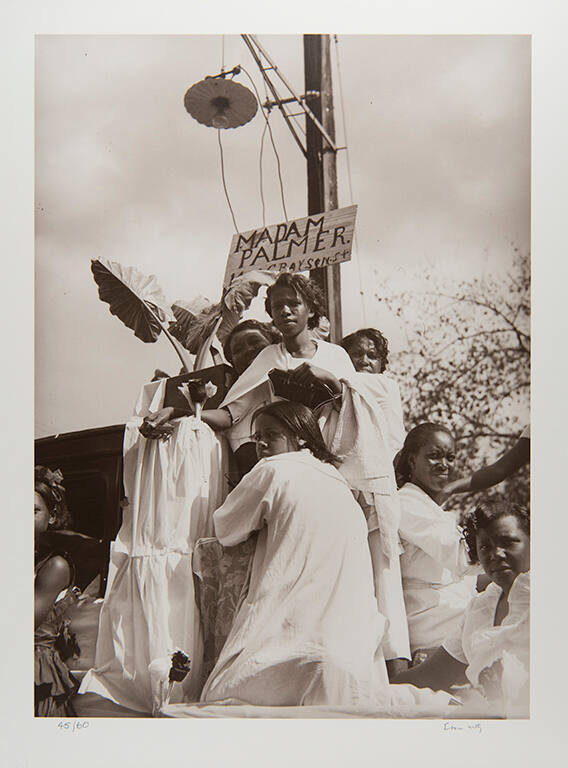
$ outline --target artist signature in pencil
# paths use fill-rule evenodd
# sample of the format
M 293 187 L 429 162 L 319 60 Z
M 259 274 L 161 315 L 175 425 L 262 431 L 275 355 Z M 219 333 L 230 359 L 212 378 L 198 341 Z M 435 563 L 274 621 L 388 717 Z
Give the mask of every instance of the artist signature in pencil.
M 442 731 L 446 733 L 467 732 L 477 734 L 481 734 L 482 730 L 480 722 L 464 723 L 458 723 L 445 721 L 442 725 Z

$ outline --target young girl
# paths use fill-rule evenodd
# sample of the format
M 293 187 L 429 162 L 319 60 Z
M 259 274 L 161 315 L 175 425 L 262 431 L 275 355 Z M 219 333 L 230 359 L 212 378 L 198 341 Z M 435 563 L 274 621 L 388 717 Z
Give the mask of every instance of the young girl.
M 475 591 L 477 569 L 468 563 L 467 552 L 454 514 L 443 509 L 441 505 L 455 457 L 455 442 L 449 430 L 438 424 L 423 423 L 411 430 L 407 436 L 397 464 L 397 477 L 401 510 L 400 534 L 404 551 L 401 557 L 402 582 L 407 613 L 411 649 L 414 663 L 421 663 L 456 626 Z
M 406 434 L 404 427 L 400 392 L 397 382 L 385 373 L 388 361 L 388 342 L 385 336 L 375 328 L 366 328 L 357 331 L 343 338 L 341 345 L 348 353 L 363 385 L 370 389 L 377 403 L 383 412 L 387 429 L 385 435 L 390 455 L 393 459 L 402 447 Z
M 375 461 L 374 473 L 377 477 L 374 482 L 376 492 L 373 499 L 369 499 L 369 493 L 360 494 L 359 501 L 368 516 L 369 538 L 375 581 L 375 588 L 380 609 L 389 619 L 389 625 L 385 636 L 384 649 L 390 674 L 397 674 L 407 667 L 410 653 L 405 607 L 401 585 L 400 565 L 397 548 L 393 545 L 390 552 L 385 552 L 384 541 L 386 531 L 381 532 L 381 523 L 386 518 L 392 521 L 391 528 L 398 529 L 399 511 L 393 465 L 393 460 L 402 447 L 405 437 L 400 391 L 396 381 L 384 373 L 388 362 L 388 341 L 381 332 L 372 328 L 365 328 L 346 336 L 340 343 L 350 356 L 357 373 L 349 381 L 349 388 L 360 397 L 362 403 L 372 403 L 375 420 L 375 433 L 380 445 L 368 451 Z
M 370 701 L 386 690 L 386 671 L 380 647 L 384 624 L 375 602 L 365 520 L 343 477 L 334 467 L 334 457 L 328 452 L 312 412 L 306 406 L 284 400 L 261 408 L 253 417 L 254 435 L 260 460 L 214 514 L 215 533 L 223 546 L 232 546 L 247 539 L 253 531 L 259 531 L 248 596 L 237 614 L 233 627 L 202 693 L 202 701 L 244 702 L 259 705 L 356 704 Z
M 66 527 L 70 518 L 65 502 L 65 490 L 62 484 L 63 478 L 59 470 L 53 471 L 41 466 L 35 467 L 34 519 L 35 572 L 34 589 L 34 613 L 35 629 L 34 638 L 35 660 L 35 715 L 45 717 L 63 717 L 76 715 L 70 700 L 79 685 L 63 660 L 79 652 L 64 618 L 65 613 L 76 599 L 74 589 L 75 567 L 66 552 L 54 550 L 46 540 L 45 532 Z
M 259 407 L 274 399 L 267 375 L 274 368 L 285 371 L 294 371 L 294 378 L 298 383 L 309 384 L 318 381 L 328 386 L 333 393 L 341 394 L 340 379 L 351 374 L 354 369 L 347 354 L 341 347 L 313 337 L 310 331 L 316 327 L 323 312 L 323 299 L 317 285 L 300 274 L 283 273 L 267 291 L 265 307 L 275 326 L 282 335 L 282 343 L 269 346 L 263 350 L 235 384 L 221 405 L 226 414 L 227 426 L 247 420 L 249 427 L 251 414 Z
M 433 656 L 423 664 L 396 678 L 396 682 L 412 683 L 417 686 L 449 689 L 465 672 L 472 685 L 481 689 L 488 700 L 499 702 L 508 714 L 528 716 L 529 669 L 529 607 L 530 519 L 528 509 L 503 501 L 483 502 L 464 519 L 464 533 L 471 563 L 480 563 L 491 582 L 485 591 L 474 597 L 457 625 Z
M 310 331 L 316 326 L 324 312 L 322 295 L 315 283 L 299 274 L 282 273 L 267 291 L 265 307 L 275 326 L 282 336 L 281 343 L 270 345 L 261 350 L 235 383 L 218 409 L 203 411 L 202 420 L 214 429 L 224 431 L 234 452 L 246 441 L 251 432 L 251 416 L 257 408 L 275 399 L 268 377 L 270 370 L 295 371 L 295 380 L 301 384 L 310 384 L 318 381 L 328 386 L 333 393 L 341 394 L 340 379 L 354 372 L 349 356 L 341 347 L 313 337 Z M 164 424 L 173 416 L 171 409 L 162 409 L 144 420 L 141 430 L 145 437 L 159 436 Z

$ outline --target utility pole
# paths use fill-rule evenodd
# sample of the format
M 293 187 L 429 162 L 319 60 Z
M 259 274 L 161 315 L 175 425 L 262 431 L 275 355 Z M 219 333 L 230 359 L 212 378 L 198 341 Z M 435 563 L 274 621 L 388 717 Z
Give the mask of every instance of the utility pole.
M 330 139 L 335 143 L 335 129 L 331 72 L 330 35 L 304 35 L 305 94 L 315 91 L 317 95 L 306 97 L 306 103 L 321 123 Z M 307 174 L 308 186 L 308 215 L 313 215 L 338 208 L 336 151 L 329 146 L 312 120 L 306 115 Z M 331 327 L 331 341 L 338 343 L 342 337 L 341 289 L 340 264 L 321 269 L 311 270 L 310 275 L 318 284 L 323 291 L 326 299 Z

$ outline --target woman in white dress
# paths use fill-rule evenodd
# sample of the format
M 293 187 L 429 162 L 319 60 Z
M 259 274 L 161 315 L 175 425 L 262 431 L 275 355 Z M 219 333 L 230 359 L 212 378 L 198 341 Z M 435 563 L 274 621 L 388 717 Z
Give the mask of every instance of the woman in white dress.
M 460 621 L 431 658 L 412 670 L 396 678 L 396 682 L 412 683 L 417 686 L 449 689 L 465 672 L 470 683 L 480 691 L 488 701 L 498 706 L 501 714 L 526 717 L 529 713 L 530 560 L 530 518 L 528 510 L 518 505 L 498 501 L 482 503 L 464 519 L 464 532 L 471 562 L 480 562 L 491 582 L 486 589 L 472 599 Z
M 455 444 L 452 434 L 443 426 L 424 422 L 411 430 L 407 436 L 397 463 L 397 479 L 400 485 L 399 496 L 401 508 L 400 534 L 404 551 L 401 556 L 402 579 L 413 662 L 420 663 L 440 645 L 443 640 L 456 626 L 469 602 L 476 592 L 476 581 L 479 568 L 469 563 L 465 543 L 455 515 L 441 506 L 455 456 Z
M 380 647 L 385 623 L 375 604 L 366 522 L 345 480 L 333 465 L 333 458 L 326 448 L 312 412 L 301 404 L 284 401 L 265 406 L 254 417 L 254 435 L 260 460 L 213 515 L 216 535 L 225 547 L 244 541 L 253 531 L 260 531 L 253 562 L 250 588 L 216 664 L 202 692 L 201 701 L 266 705 L 364 704 L 388 695 L 386 668 Z

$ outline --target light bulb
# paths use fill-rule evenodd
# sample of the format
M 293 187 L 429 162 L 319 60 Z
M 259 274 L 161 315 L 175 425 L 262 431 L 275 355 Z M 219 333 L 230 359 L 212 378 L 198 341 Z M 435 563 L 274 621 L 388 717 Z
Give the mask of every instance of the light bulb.
M 229 121 L 224 111 L 225 110 L 220 110 L 214 114 L 212 118 L 212 125 L 217 129 L 223 129 L 227 128 Z
M 229 124 L 229 119 L 226 112 L 230 104 L 227 98 L 220 96 L 213 99 L 211 103 L 216 109 L 215 113 L 213 115 L 211 121 L 214 128 L 221 129 L 227 128 Z

